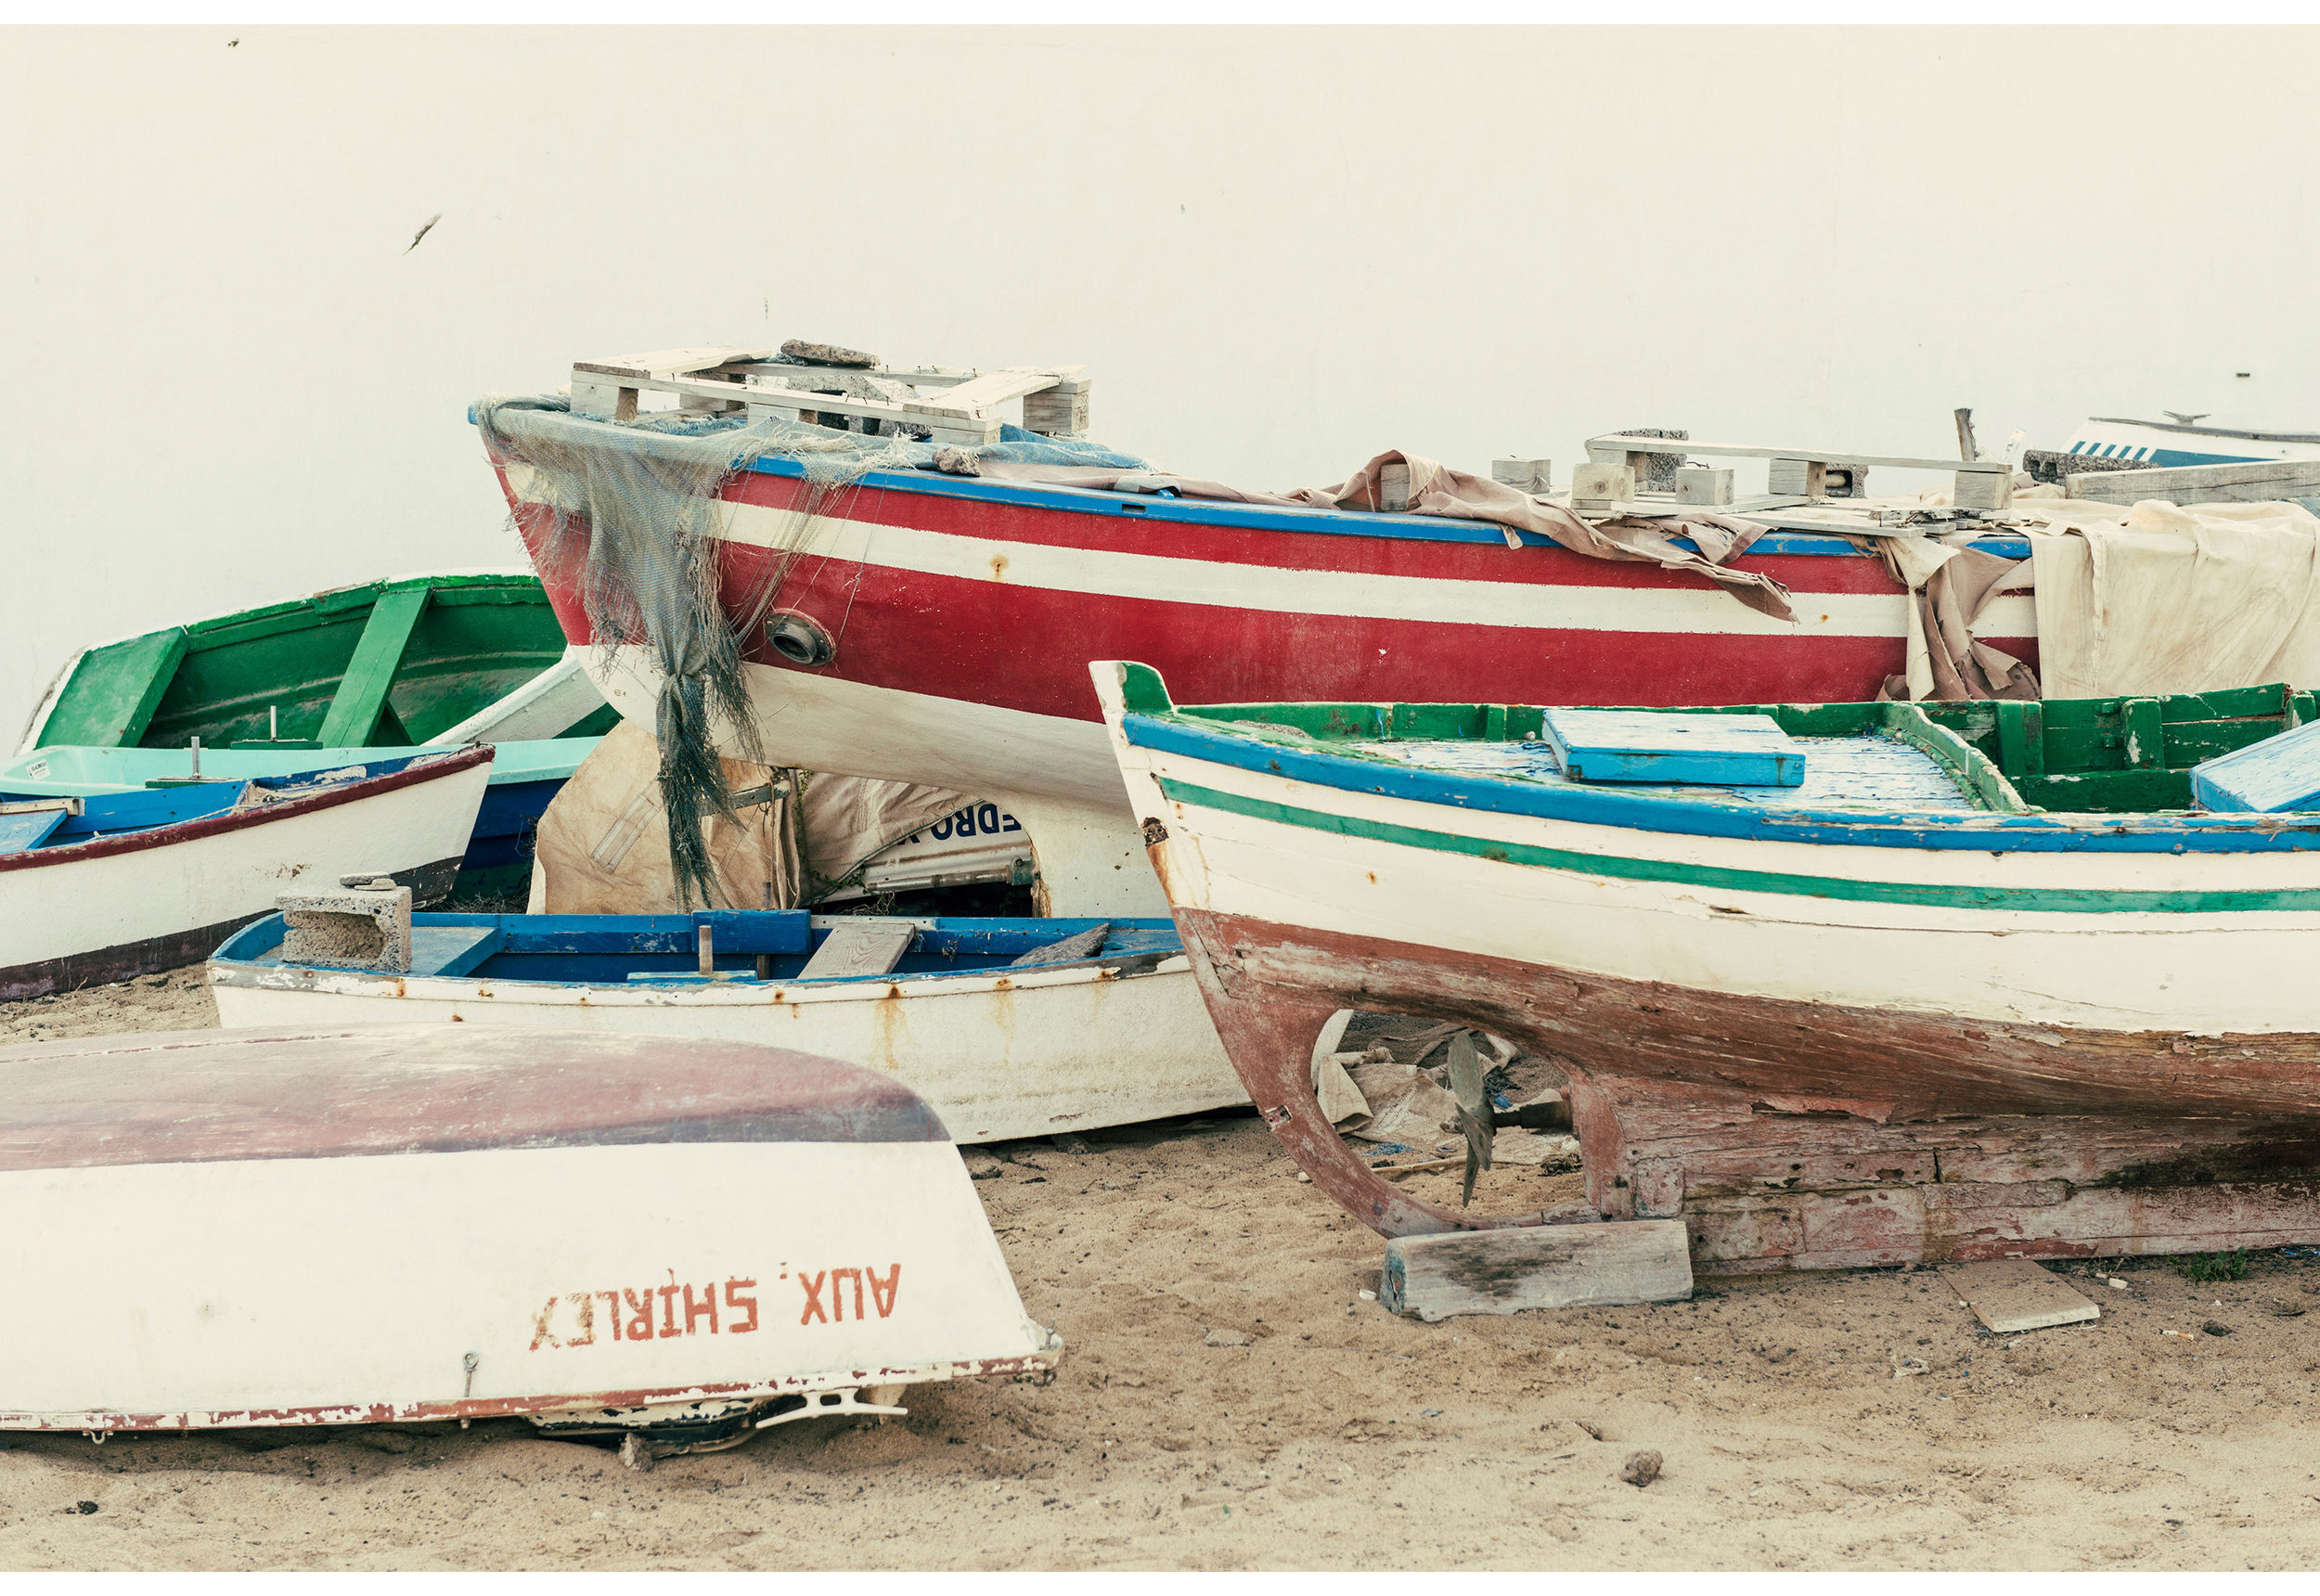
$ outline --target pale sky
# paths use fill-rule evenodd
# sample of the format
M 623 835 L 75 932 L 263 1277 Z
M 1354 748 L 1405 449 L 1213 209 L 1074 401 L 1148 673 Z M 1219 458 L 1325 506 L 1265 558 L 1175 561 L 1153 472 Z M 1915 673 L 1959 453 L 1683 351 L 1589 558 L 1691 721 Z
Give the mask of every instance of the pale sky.
M 54 672 L 81 646 L 369 577 L 522 560 L 463 407 L 481 393 L 553 390 L 577 357 L 682 345 L 822 339 L 910 365 L 1086 364 L 1095 437 L 1174 470 L 1267 489 L 1334 483 L 1381 449 L 1399 448 L 1479 471 L 1502 453 L 1553 457 L 1560 478 L 1586 435 L 1628 425 L 1688 427 L 1695 438 L 1935 456 L 1955 452 L 1951 409 L 1971 404 L 1984 445 L 2060 446 L 2084 416 L 2207 410 L 2233 424 L 2320 432 L 2314 176 L 2320 30 L 2211 29 L 1054 30 L 890 29 L 12 29 L 0 31 L 0 323 L 19 376 L 0 392 L 0 531 L 12 561 L 0 643 L 0 746 L 9 747 Z M 1876 490 L 1932 485 L 1885 472 Z

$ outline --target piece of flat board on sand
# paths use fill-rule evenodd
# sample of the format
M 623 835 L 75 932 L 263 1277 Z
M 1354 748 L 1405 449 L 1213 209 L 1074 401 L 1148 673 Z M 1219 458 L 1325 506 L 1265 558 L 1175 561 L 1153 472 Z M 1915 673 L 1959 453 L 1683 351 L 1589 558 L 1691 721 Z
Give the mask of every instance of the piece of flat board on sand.
M 2030 1258 L 2008 1258 L 1940 1268 L 1940 1276 L 1991 1332 L 2004 1334 L 2099 1319 L 2098 1306 Z
M 1617 1306 L 1688 1299 L 1693 1288 L 1687 1228 L 1681 1220 L 1633 1220 L 1508 1228 L 1394 1238 L 1387 1242 L 1379 1299 L 1389 1311 L 1432 1322 L 1457 1315 L 1501 1315 L 1539 1308 Z

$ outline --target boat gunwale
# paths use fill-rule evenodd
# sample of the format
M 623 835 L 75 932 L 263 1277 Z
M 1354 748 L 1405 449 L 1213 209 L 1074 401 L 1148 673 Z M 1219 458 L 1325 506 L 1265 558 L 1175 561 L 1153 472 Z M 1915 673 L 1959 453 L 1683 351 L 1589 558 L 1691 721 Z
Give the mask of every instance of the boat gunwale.
M 1409 800 L 1442 808 L 1486 811 L 1643 831 L 1836 845 L 1968 849 L 1996 852 L 2301 852 L 2320 845 L 2320 813 L 2281 815 L 2205 815 L 2044 811 L 2028 813 L 1789 809 L 1523 781 L 1519 779 L 1364 759 L 1319 745 L 1309 750 L 1274 741 L 1173 708 L 1160 713 L 1129 708 L 1122 716 L 1122 734 L 1129 745 L 1330 789 Z
M 320 792 L 131 832 L 123 832 L 62 847 L 0 854 L 0 873 L 106 857 L 228 833 L 269 822 L 310 814 L 461 773 L 480 764 L 488 765 L 496 751 L 488 744 L 469 750 L 411 754 L 403 769 L 363 779 Z

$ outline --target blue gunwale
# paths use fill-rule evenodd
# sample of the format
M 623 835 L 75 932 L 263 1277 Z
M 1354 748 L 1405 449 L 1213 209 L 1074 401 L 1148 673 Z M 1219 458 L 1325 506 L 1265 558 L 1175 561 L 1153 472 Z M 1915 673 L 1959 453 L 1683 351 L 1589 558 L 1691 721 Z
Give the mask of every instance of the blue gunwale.
M 1128 713 L 1122 727 L 1130 745 L 1330 788 L 1478 812 L 1526 816 L 1645 831 L 1834 845 L 2001 852 L 2293 853 L 2320 849 L 2320 816 L 2102 815 L 1825 811 L 1772 809 L 1526 781 L 1517 778 L 1440 771 L 1291 747 L 1253 735 L 1194 725 L 1183 717 Z
M 860 488 L 1085 513 L 1102 509 L 1141 521 L 1240 527 L 1253 530 L 1386 538 L 1392 540 L 1503 545 L 1505 529 L 1496 523 L 1299 506 L 1265 506 L 1115 492 L 1055 483 L 1034 483 L 959 477 L 933 471 L 872 470 L 860 479 Z M 1875 560 L 1841 536 L 1773 531 L 1759 537 L 1739 561 L 1761 555 L 1792 555 Z M 1972 547 L 2005 558 L 2027 559 L 2030 547 L 2026 534 L 2004 534 L 1976 540 Z M 758 475 L 804 478 L 804 464 L 784 457 L 761 455 L 744 468 Z M 1516 532 L 1526 547 L 1557 547 L 1542 534 Z M 1699 552 L 1689 539 L 1675 539 L 1679 547 Z
M 761 952 L 799 965 L 844 917 L 819 917 L 806 910 L 716 911 L 686 914 L 562 916 L 422 913 L 412 916 L 414 967 L 406 979 L 461 979 L 504 987 L 585 986 L 596 989 L 676 985 L 697 974 L 697 933 L 703 923 L 712 928 L 715 968 L 738 989 L 906 983 L 955 976 L 1033 975 L 1043 970 L 1182 951 L 1174 921 L 1167 918 L 1112 919 L 1102 952 L 1087 960 L 1014 967 L 1012 959 L 1106 922 L 1102 920 L 986 917 L 908 918 L 919 930 L 902 965 L 887 975 L 802 978 L 792 972 L 756 980 L 754 962 Z M 357 968 L 285 965 L 277 956 L 286 930 L 278 912 L 254 920 L 230 935 L 211 957 L 211 962 L 246 969 L 310 969 L 332 974 L 379 974 Z M 483 938 L 442 938 L 454 961 L 444 968 L 424 967 L 431 933 L 488 932 Z M 558 973 L 524 974 L 525 968 Z

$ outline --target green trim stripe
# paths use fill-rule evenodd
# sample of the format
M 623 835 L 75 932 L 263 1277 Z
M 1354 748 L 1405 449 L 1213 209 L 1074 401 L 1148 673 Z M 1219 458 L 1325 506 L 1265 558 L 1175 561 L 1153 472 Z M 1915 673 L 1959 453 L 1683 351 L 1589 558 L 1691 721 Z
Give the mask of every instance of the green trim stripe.
M 1695 865 L 1663 860 L 1587 853 L 1434 831 L 1246 797 L 1161 776 L 1161 790 L 1173 801 L 1309 830 L 1507 863 L 1612 878 L 1669 882 L 1706 888 L 1946 908 L 2073 913 L 2298 911 L 2320 909 L 2320 889 L 2172 892 L 1959 886 L 1852 880 Z

